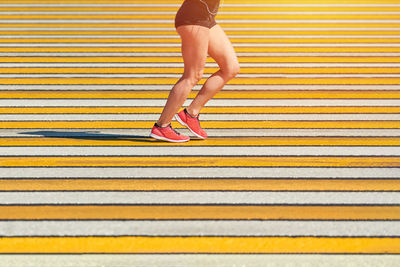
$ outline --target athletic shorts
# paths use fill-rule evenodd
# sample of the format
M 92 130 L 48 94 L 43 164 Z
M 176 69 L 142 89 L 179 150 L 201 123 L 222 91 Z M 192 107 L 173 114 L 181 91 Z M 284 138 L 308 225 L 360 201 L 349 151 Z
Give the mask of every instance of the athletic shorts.
M 207 8 L 204 4 L 197 0 L 186 0 L 182 5 L 178 11 L 175 18 L 175 28 L 184 25 L 198 25 L 206 27 L 211 28 L 217 24 L 215 20 L 215 16 L 208 13 Z

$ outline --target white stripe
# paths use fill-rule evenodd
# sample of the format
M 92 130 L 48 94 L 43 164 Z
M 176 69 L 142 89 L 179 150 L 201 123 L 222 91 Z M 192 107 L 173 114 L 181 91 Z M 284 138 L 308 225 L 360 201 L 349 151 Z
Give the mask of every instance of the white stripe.
M 185 64 L 181 63 L 150 62 L 120 63 L 113 63 L 108 63 L 0 63 L 0 68 L 66 68 L 70 67 L 79 68 L 148 68 L 183 68 Z M 253 68 L 325 68 L 329 67 L 336 68 L 400 68 L 400 63 L 240 63 L 240 67 Z M 217 63 L 208 62 L 205 67 L 218 67 Z M 357 70 L 353 71 L 357 73 Z
M 0 236 L 8 237 L 25 236 L 326 236 L 334 237 L 336 236 L 357 237 L 355 236 L 368 237 L 374 236 L 387 237 L 400 236 L 400 222 L 385 222 L 381 221 L 375 222 L 367 222 L 353 221 L 349 222 L 313 221 L 216 221 L 209 220 L 203 221 L 149 221 L 144 220 L 142 221 L 42 221 L 38 222 L 32 221 L 16 221 L 0 222 Z
M 57 31 L 55 32 L 64 31 L 95 31 L 101 33 L 107 31 L 142 31 L 146 32 L 157 31 L 165 31 L 169 32 L 174 33 L 176 32 L 174 28 L 148 27 L 145 28 L 141 27 L 139 28 L 134 26 L 130 27 L 115 27 L 111 24 L 106 27 L 67 27 L 59 28 L 50 26 L 45 28 L 41 27 L 1 27 L 0 31 Z M 247 31 L 254 32 L 277 31 L 281 32 L 282 30 L 287 31 L 291 31 L 295 32 L 302 31 L 367 31 L 365 32 L 374 31 L 398 31 L 400 28 L 387 27 L 357 28 L 345 27 L 347 28 L 329 27 L 314 28 L 302 27 L 287 27 L 275 28 L 271 27 L 265 28 L 254 28 L 242 27 L 238 28 L 230 27 L 224 27 L 224 31 Z
M 143 168 L 139 167 L 127 168 L 129 167 L 113 168 L 102 167 L 94 168 L 89 167 L 81 168 L 50 168 L 46 167 L 30 168 L 19 168 L 2 168 L 0 172 L 0 178 L 92 178 L 182 178 L 245 178 L 307 178 L 311 179 L 316 178 L 326 178 L 330 179 L 341 178 L 369 178 L 373 179 L 386 178 L 396 178 L 400 177 L 400 168 L 320 168 L 316 167 L 310 168 L 242 168 L 238 167 L 230 168 L 175 168 L 171 167 L 161 168 Z M 23 196 L 16 195 L 17 200 L 23 201 Z M 191 195 L 188 199 L 193 199 Z
M 110 43 L 57 43 L 0 43 L 0 47 L 178 47 L 181 45 L 177 43 L 166 44 L 152 43 L 145 43 L 141 44 L 137 43 L 114 43 L 116 44 Z
M 381 99 L 377 100 L 363 99 L 359 100 L 353 99 L 331 100 L 332 99 L 298 99 L 279 99 L 275 100 L 267 99 L 226 99 L 212 99 L 206 105 L 212 107 L 221 106 L 231 107 L 248 106 L 256 106 L 260 107 L 271 106 L 325 106 L 378 106 L 383 107 L 390 106 L 400 107 L 400 100 L 396 99 Z M 166 99 L 89 99 L 85 100 L 71 99 L 66 100 L 62 99 L 47 99 L 43 100 L 31 99 L 19 99 L 15 100 L 9 99 L 0 99 L 0 107 L 5 107 L 9 106 L 16 107 L 75 107 L 73 106 L 92 107 L 161 107 L 165 105 Z M 183 106 L 188 106 L 192 100 L 188 99 Z
M 267 262 L 269 267 L 274 267 L 285 266 L 289 262 L 294 262 L 301 266 L 318 266 L 322 262 L 326 262 L 333 266 L 361 266 L 365 267 L 388 266 L 396 266 L 400 258 L 398 255 L 390 255 L 386 254 L 380 255 L 327 255 L 315 254 L 311 255 L 291 254 L 286 254 L 282 255 L 276 254 L 231 254 L 227 255 L 215 254 L 149 254 L 133 254 L 129 255 L 119 254 L 100 254 L 92 255 L 84 254 L 72 255 L 58 254 L 54 256 L 50 254 L 42 255 L 26 254 L 24 255 L 18 254 L 12 255 L 0 255 L 0 259 L 5 263 L 4 267 L 19 267 L 23 266 L 36 267 L 54 267 L 54 261 L 63 266 L 85 267 L 92 266 L 114 266 L 117 261 L 120 267 L 141 266 L 152 266 L 156 267 L 173 266 L 178 266 L 182 265 L 190 267 L 219 266 L 242 266 L 265 267 Z
M 345 136 L 354 137 L 367 136 L 374 137 L 396 137 L 400 136 L 400 129 L 317 129 L 290 129 L 290 132 L 286 129 L 259 129 L 207 129 L 207 132 L 210 138 L 215 137 L 274 137 L 278 136 L 285 137 L 291 137 L 295 136 L 300 137 L 333 137 L 337 136 L 341 137 Z M 58 129 L 54 130 L 50 129 L 0 129 L 1 137 L 43 137 L 78 138 L 86 137 L 101 138 L 131 138 L 135 140 L 138 138 L 148 138 L 151 129 L 135 129 L 131 130 L 123 129 Z M 186 129 L 179 129 L 179 132 L 190 136 L 190 132 Z
M 165 74 L 161 73 L 157 74 L 150 73 L 134 74 L 108 74 L 110 73 L 100 74 L 93 73 L 85 74 L 78 74 L 74 73 L 68 74 L 48 74 L 44 73 L 42 74 L 0 74 L 0 78 L 174 78 L 178 79 L 183 75 L 179 74 Z M 400 74 L 382 74 L 378 73 L 364 74 L 262 74 L 264 73 L 256 74 L 250 74 L 240 73 L 236 78 L 399 78 Z M 207 78 L 211 76 L 211 74 L 204 74 L 202 78 Z
M 156 52 L 148 53 L 144 52 L 130 53 L 96 53 L 76 52 L 78 53 L 70 52 L 63 52 L 49 53 L 41 52 L 33 53 L 27 52 L 5 53 L 0 52 L 0 57 L 35 57 L 39 56 L 46 57 L 84 57 L 88 58 L 93 57 L 148 57 L 181 57 L 181 53 L 165 52 Z M 244 52 L 240 52 L 236 54 L 240 57 L 283 57 L 287 58 L 294 57 L 336 57 L 334 56 L 343 57 L 399 57 L 400 53 L 334 53 L 336 52 L 328 53 L 290 53 L 292 52 L 284 53 L 272 53 Z
M 143 24 L 171 24 L 172 26 L 173 20 L 171 19 L 159 19 L 155 20 L 151 18 L 147 19 L 141 19 L 137 20 L 133 19 L 119 20 L 114 19 L 104 20 L 61 20 L 63 19 L 57 20 L 52 19 L 46 20 L 41 19 L 37 20 L 33 19 L 21 20 L 0 20 L 0 24 L 28 24 L 34 23 L 41 24 L 56 23 L 61 24 L 70 23 L 99 24 L 120 23 Z M 255 19 L 251 20 L 240 20 L 240 23 L 251 23 L 255 24 L 262 23 L 309 23 L 315 24 L 328 23 L 340 24 L 345 23 L 357 24 L 374 23 L 379 24 L 396 23 L 400 23 L 400 20 L 381 20 L 379 19 L 375 20 L 369 19 L 371 20 L 307 20 L 309 19 L 301 20 L 278 20 Z M 227 23 L 233 23 L 235 24 L 239 22 L 238 20 L 224 20 L 222 19 L 217 21 L 222 24 Z
M 315 254 L 311 255 L 293 254 L 226 254 L 154 254 L 97 254 L 93 255 L 87 254 L 73 254 L 69 255 L 61 254 L 54 255 L 48 254 L 42 254 L 38 255 L 30 254 L 3 255 L 0 255 L 0 261 L 4 262 L 3 267 L 19 267 L 23 266 L 36 267 L 54 267 L 55 262 L 62 266 L 86 267 L 109 266 L 114 266 L 117 262 L 119 267 L 144 266 L 162 267 L 169 266 L 184 266 L 193 267 L 216 266 L 241 266 L 264 267 L 275 267 L 287 266 L 289 261 L 295 263 L 300 266 L 318 266 L 325 262 L 331 266 L 361 266 L 365 267 L 388 266 L 396 266 L 400 260 L 400 256 L 387 254 L 377 255 L 370 255 L 366 254 L 360 255 L 337 255 L 333 254 L 327 255 Z
M 290 121 L 373 121 L 400 121 L 400 114 L 201 114 L 200 119 L 202 121 L 277 121 L 281 120 Z M 157 121 L 159 117 L 159 114 L 5 114 L 0 114 L 0 123 L 3 121 L 103 121 Z
M 45 147 L 36 147 L 0 147 L 0 154 L 4 156 L 99 156 L 103 155 L 112 156 L 200 156 L 204 155 L 211 156 L 238 156 L 242 155 L 257 156 L 350 156 L 400 156 L 400 151 L 399 147 L 355 147 L 337 146 L 339 147 L 317 146 L 310 147 L 308 146 L 290 146 L 286 147 L 282 146 L 270 146 L 226 147 L 222 146 L 214 147 L 162 147 L 158 146 L 146 147 L 137 147 L 133 146 L 125 147 L 98 147 L 94 146 L 86 147 L 65 147 L 61 146 Z
M 174 78 L 178 79 L 183 75 L 179 74 L 155 74 L 151 73 L 135 74 L 91 74 L 93 73 L 85 74 L 78 74 L 74 73 L 68 74 L 45 74 L 0 74 L 0 78 Z M 240 73 L 236 78 L 399 78 L 400 74 L 377 74 L 373 73 L 369 74 L 261 74 L 250 74 Z M 204 74 L 202 78 L 207 78 L 211 76 L 211 74 Z
M 22 90 L 26 91 L 33 90 L 47 90 L 51 91 L 70 90 L 85 90 L 89 91 L 98 90 L 114 90 L 118 91 L 123 90 L 169 90 L 173 87 L 170 85 L 146 85 L 145 87 L 142 85 L 97 85 L 93 84 L 91 85 L 0 85 L 0 90 Z M 400 90 L 400 85 L 231 85 L 229 84 L 224 86 L 224 90 L 383 90 Z M 202 85 L 197 85 L 192 89 L 196 91 L 200 89 Z
M 86 35 L 83 34 L 79 35 L 4 35 L 0 36 L 0 39 L 31 39 L 35 38 L 42 39 L 46 42 L 46 39 L 72 39 L 70 38 L 85 39 L 89 38 L 92 39 L 106 39 L 110 38 L 115 39 L 180 39 L 178 35 Z M 338 38 L 345 39 L 361 39 L 365 38 L 370 39 L 399 39 L 400 37 L 399 35 L 228 35 L 229 38 L 236 39 L 299 39 L 334 39 Z
M 270 205 L 289 204 L 334 204 L 338 205 L 343 204 L 360 205 L 373 204 L 377 205 L 384 204 L 400 204 L 400 193 L 396 192 L 327 192 L 0 192 L 0 202 L 2 205 L 9 204 L 17 205 L 28 204 L 215 204 L 266 204 Z
M 263 57 L 261 56 L 270 57 L 288 57 L 286 58 L 293 57 L 337 57 L 335 56 L 342 57 L 356 57 L 354 56 L 361 57 L 396 57 L 400 56 L 400 53 L 361 53 L 363 52 L 357 53 L 338 53 L 334 52 L 322 53 L 294 53 L 290 52 L 284 53 L 256 53 L 258 52 L 250 53 L 252 52 L 247 53 L 243 52 L 244 53 L 238 53 L 236 54 L 240 57 Z M 176 52 L 176 56 L 181 56 L 181 54 Z M 154 55 L 155 54 L 149 53 L 150 56 L 150 54 Z
M 61 52 L 51 53 L 39 52 L 35 53 L 27 52 L 5 53 L 0 52 L 0 57 L 35 57 L 39 56 L 46 57 L 84 57 L 88 58 L 93 57 L 117 57 L 116 60 L 119 57 L 182 57 L 181 53 L 165 52 L 156 52 L 148 53 L 144 52 L 122 53 L 109 53 L 107 52 L 103 53 L 97 52 L 93 53 L 79 52 L 76 53 L 72 52 Z M 354 57 L 399 57 L 400 53 L 338 53 L 334 52 L 330 53 L 294 53 L 290 52 L 284 53 L 276 53 L 240 52 L 236 54 L 240 57 L 283 57 L 287 58 L 294 57 Z
M 163 43 L 165 44 L 157 43 L 80 43 L 75 43 L 0 43 L 0 47 L 180 47 L 180 43 Z M 333 43 L 234 43 L 233 46 L 236 47 L 400 47 L 400 44 L 394 43 L 339 43 L 341 44 Z
M 283 99 L 273 100 L 267 99 L 263 100 L 259 99 L 250 99 L 246 100 L 238 99 L 231 99 L 227 100 L 221 99 L 211 99 L 207 106 L 226 106 L 230 107 L 241 106 L 319 106 L 396 106 L 400 106 L 400 100 L 387 99 L 373 100 L 366 99 L 364 100 L 356 100 L 352 99 L 348 100 L 317 100 L 303 99 L 299 100 Z M 68 99 L 68 101 L 57 99 L 36 100 L 24 99 L 16 100 L 0 99 L 0 106 L 5 107 L 9 106 L 20 107 L 58 107 L 88 106 L 97 107 L 107 107 L 113 106 L 130 107 L 151 106 L 160 107 L 165 105 L 166 99 L 144 99 L 120 100 L 110 99 L 112 100 L 92 99 L 84 100 Z M 185 105 L 191 104 L 189 99 L 185 103 Z

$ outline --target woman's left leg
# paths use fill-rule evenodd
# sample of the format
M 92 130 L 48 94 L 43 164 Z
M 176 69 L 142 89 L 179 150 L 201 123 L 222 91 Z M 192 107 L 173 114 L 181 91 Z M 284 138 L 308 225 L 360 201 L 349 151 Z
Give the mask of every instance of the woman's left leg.
M 210 29 L 209 36 L 208 54 L 216 61 L 220 68 L 216 73 L 209 77 L 195 98 L 186 110 L 193 116 L 197 116 L 200 112 L 200 111 L 209 100 L 223 88 L 226 83 L 237 75 L 240 69 L 238 59 L 230 41 L 225 33 L 219 25 L 216 25 Z

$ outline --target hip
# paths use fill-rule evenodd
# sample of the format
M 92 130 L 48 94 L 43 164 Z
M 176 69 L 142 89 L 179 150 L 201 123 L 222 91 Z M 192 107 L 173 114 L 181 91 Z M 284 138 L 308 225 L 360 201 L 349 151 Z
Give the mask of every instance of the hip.
M 215 15 L 209 13 L 206 6 L 198 0 L 186 0 L 182 5 L 178 11 L 175 18 L 175 27 L 183 25 L 197 25 L 204 26 L 210 28 L 216 24 L 215 19 Z

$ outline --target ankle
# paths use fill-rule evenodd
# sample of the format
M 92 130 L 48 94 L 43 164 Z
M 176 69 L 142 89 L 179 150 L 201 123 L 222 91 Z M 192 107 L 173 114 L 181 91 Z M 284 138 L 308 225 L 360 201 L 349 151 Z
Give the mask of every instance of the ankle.
M 162 128 L 166 128 L 170 126 L 172 124 L 168 123 L 167 124 L 163 123 L 157 122 L 154 124 L 158 127 Z
M 197 118 L 199 113 L 197 112 L 193 112 L 192 110 L 188 110 L 188 108 L 185 108 L 185 113 L 189 115 L 189 116 L 193 118 Z

